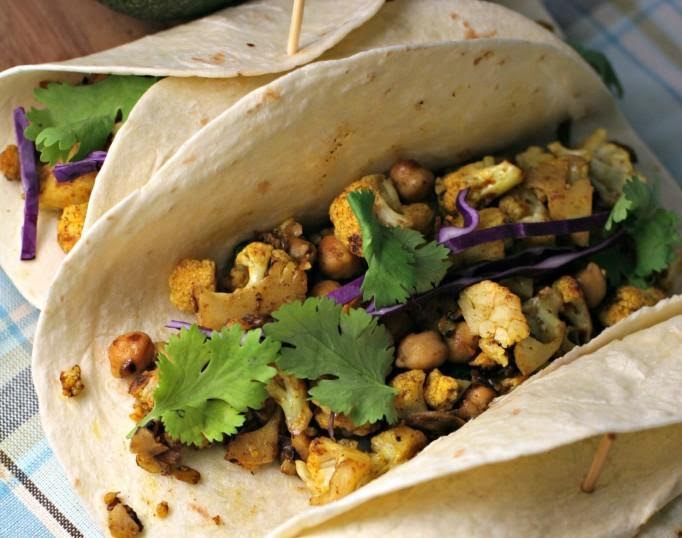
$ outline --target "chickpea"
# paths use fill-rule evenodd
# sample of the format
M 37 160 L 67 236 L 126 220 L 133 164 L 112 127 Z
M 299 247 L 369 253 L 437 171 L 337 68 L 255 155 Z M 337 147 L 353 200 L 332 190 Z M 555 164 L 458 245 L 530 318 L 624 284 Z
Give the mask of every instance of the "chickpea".
M 340 284 L 336 281 L 332 280 L 322 280 L 314 285 L 310 293 L 311 296 L 316 297 L 324 297 L 333 291 L 339 288 Z
M 410 160 L 401 160 L 394 164 L 390 171 L 390 176 L 402 199 L 407 202 L 418 202 L 427 198 L 433 189 L 434 181 L 434 176 L 432 172 L 420 166 L 416 161 Z
M 577 274 L 576 278 L 584 294 L 588 308 L 594 308 L 602 302 L 606 294 L 607 290 L 606 280 L 602 271 L 598 265 L 591 261 L 586 267 Z
M 111 343 L 108 349 L 108 354 L 112 375 L 117 378 L 126 377 L 145 370 L 151 366 L 155 357 L 155 347 L 151 339 L 146 333 L 140 332 L 130 332 L 119 336 Z
M 462 401 L 456 411 L 457 416 L 465 420 L 471 419 L 479 415 L 488 408 L 490 402 L 496 397 L 496 392 L 490 387 L 483 385 L 472 385 L 465 393 Z
M 455 324 L 454 330 L 451 335 L 445 335 L 445 341 L 449 350 L 448 357 L 449 361 L 455 363 L 467 363 L 478 351 L 479 336 L 472 333 L 469 327 L 464 320 Z
M 399 344 L 396 365 L 402 368 L 429 370 L 441 366 L 445 361 L 448 356 L 448 348 L 438 332 L 432 330 L 419 333 L 412 333 L 405 337 Z
M 327 235 L 322 238 L 318 246 L 318 259 L 320 269 L 324 275 L 332 279 L 345 279 L 350 278 L 358 273 L 362 268 L 361 259 L 353 254 L 333 235 Z

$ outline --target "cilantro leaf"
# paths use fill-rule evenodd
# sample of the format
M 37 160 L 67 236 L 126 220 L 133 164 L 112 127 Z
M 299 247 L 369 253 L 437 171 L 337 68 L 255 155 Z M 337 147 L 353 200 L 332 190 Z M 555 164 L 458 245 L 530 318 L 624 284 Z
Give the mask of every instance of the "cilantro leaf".
M 256 330 L 245 332 L 237 325 L 233 325 L 213 334 L 209 340 L 195 325 L 170 338 L 158 362 L 159 383 L 154 395 L 155 406 L 151 412 L 137 424 L 141 426 L 154 419 L 161 419 L 168 434 L 184 443 L 199 445 L 206 441 L 221 441 L 224 435 L 234 434 L 245 421 L 244 412 L 248 409 L 259 409 L 267 397 L 266 384 L 277 372 L 271 365 L 275 361 L 280 349 L 280 343 L 267 338 L 261 341 L 261 331 Z
M 52 165 L 59 161 L 68 161 L 70 156 L 75 160 L 80 160 L 93 151 L 104 147 L 116 121 L 120 120 L 124 121 L 137 101 L 157 79 L 150 77 L 126 76 L 112 76 L 94 84 L 73 86 L 65 83 L 49 83 L 46 88 L 37 88 L 34 92 L 36 99 L 47 107 L 42 109 L 33 108 L 26 114 L 31 122 L 25 133 L 26 137 L 34 141 L 40 154 L 41 161 Z M 73 146 L 77 146 L 75 153 L 71 156 Z
M 629 237 L 633 248 L 623 248 L 611 249 L 598 257 L 597 262 L 606 268 L 610 283 L 617 286 L 623 279 L 636 286 L 646 287 L 650 284 L 656 273 L 665 270 L 675 259 L 676 249 L 682 242 L 679 230 L 679 215 L 659 207 L 656 190 L 634 176 L 624 184 L 623 191 L 613 208 L 605 227 L 608 232 L 618 226 L 623 227 Z
M 390 424 L 397 421 L 394 399 L 396 391 L 385 383 L 385 378 L 391 371 L 394 353 L 390 334 L 377 320 L 361 309 L 353 309 L 343 314 L 342 306 L 327 298 L 310 298 L 303 302 L 285 304 L 272 314 L 275 322 L 267 324 L 264 329 L 267 336 L 286 344 L 282 349 L 277 364 L 283 371 L 300 378 L 320 381 L 308 392 L 312 398 L 336 412 L 345 414 L 357 425 L 375 422 L 385 417 Z
M 589 65 L 595 70 L 609 90 L 620 98 L 624 96 L 624 89 L 612 65 L 606 56 L 600 51 L 588 48 L 576 43 L 571 43 L 572 46 Z
M 377 308 L 404 302 L 413 294 L 424 292 L 439 284 L 445 275 L 449 266 L 448 249 L 434 242 L 427 243 L 423 235 L 415 230 L 387 227 L 378 222 L 373 212 L 374 194 L 368 190 L 359 190 L 348 194 L 348 201 L 361 227 L 363 244 L 363 254 L 369 265 L 362 284 L 363 298 L 368 301 L 372 299 Z

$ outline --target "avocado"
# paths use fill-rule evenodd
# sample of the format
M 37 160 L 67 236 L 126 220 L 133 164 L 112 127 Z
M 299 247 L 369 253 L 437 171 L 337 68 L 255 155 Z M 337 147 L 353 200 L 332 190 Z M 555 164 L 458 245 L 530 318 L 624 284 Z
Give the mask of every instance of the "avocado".
M 103 3 L 115 10 L 140 19 L 151 21 L 166 21 L 195 18 L 206 14 L 221 8 L 243 3 L 246 0 L 99 0 Z

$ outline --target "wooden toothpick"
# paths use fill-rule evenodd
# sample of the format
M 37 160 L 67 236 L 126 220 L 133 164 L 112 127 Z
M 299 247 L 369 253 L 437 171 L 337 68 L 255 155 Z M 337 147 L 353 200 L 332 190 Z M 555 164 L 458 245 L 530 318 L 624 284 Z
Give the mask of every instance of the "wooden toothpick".
M 302 24 L 305 0 L 294 0 L 287 49 L 287 55 L 294 55 L 298 50 Z
M 592 493 L 595 489 L 596 484 L 602 472 L 610 449 L 617 435 L 613 433 L 608 433 L 602 437 L 596 450 L 590 467 L 580 487 L 583 492 L 588 493 Z

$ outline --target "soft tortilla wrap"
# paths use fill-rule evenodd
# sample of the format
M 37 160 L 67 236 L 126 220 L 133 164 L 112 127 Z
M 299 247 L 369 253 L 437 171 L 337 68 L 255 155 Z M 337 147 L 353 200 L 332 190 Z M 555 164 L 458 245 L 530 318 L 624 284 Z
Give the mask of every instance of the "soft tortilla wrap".
M 134 190 L 140 188 L 175 152 L 185 142 L 210 121 L 250 92 L 275 79 L 275 74 L 257 77 L 238 77 L 220 80 L 171 77 L 156 84 L 143 97 L 110 149 L 111 160 L 114 164 L 105 163 L 93 192 L 85 225 L 86 230 L 109 209 Z M 371 49 L 394 45 L 405 45 L 473 39 L 477 37 L 514 37 L 523 36 L 524 40 L 551 44 L 565 50 L 571 49 L 542 27 L 518 14 L 494 4 L 472 0 L 395 0 L 385 4 L 378 13 L 321 56 L 319 60 L 338 59 Z M 139 143 L 138 136 L 127 134 L 143 131 L 155 142 L 153 146 Z
M 137 469 L 124 437 L 133 425 L 127 417 L 131 403 L 125 385 L 110 377 L 105 348 L 116 335 L 128 330 L 142 330 L 161 340 L 169 334 L 160 327 L 177 314 L 168 303 L 167 276 L 181 257 L 209 257 L 222 261 L 238 242 L 293 215 L 310 223 L 322 218 L 332 198 L 352 179 L 387 168 L 398 157 L 414 158 L 435 168 L 552 132 L 560 121 L 574 117 L 578 137 L 596 126 L 607 127 L 613 137 L 636 148 L 643 173 L 662 177 L 663 199 L 669 207 L 682 208 L 682 194 L 617 113 L 608 92 L 586 64 L 552 46 L 507 39 L 483 39 L 469 42 L 373 50 L 345 59 L 306 66 L 251 93 L 210 123 L 163 166 L 153 179 L 98 221 L 62 265 L 40 321 L 33 357 L 33 373 L 46 435 L 89 511 L 102 526 L 107 514 L 101 498 L 105 491 L 119 490 L 144 521 L 152 522 L 155 503 L 167 499 L 175 508 L 167 519 L 153 521 L 148 535 L 263 535 L 293 517 L 281 532 L 293 534 L 379 496 L 446 475 L 561 447 L 609 431 L 634 432 L 682 422 L 682 412 L 675 397 L 682 373 L 674 355 L 680 343 L 679 329 L 654 338 L 656 354 L 633 353 L 632 340 L 606 352 L 608 369 L 601 354 L 588 355 L 584 372 L 581 360 L 525 384 L 495 408 L 458 432 L 433 444 L 411 461 L 336 503 L 308 511 L 307 495 L 299 481 L 271 467 L 253 474 L 224 461 L 222 450 L 187 453 L 188 463 L 207 478 L 194 487 Z M 682 303 L 679 296 L 637 314 L 606 332 L 597 345 L 667 319 L 679 326 Z M 60 394 L 59 371 L 80 363 L 86 388 L 76 401 L 64 401 Z M 453 459 L 462 435 L 480 448 Z M 666 503 L 673 494 L 656 496 L 647 514 Z M 209 517 L 221 514 L 224 525 L 217 528 Z M 631 337 L 651 340 L 648 330 Z M 647 498 L 637 497 L 631 509 Z M 566 384 L 575 387 L 567 397 Z
M 206 17 L 110 50 L 65 62 L 14 67 L 0 74 L 0 150 L 15 141 L 11 111 L 17 106 L 29 107 L 36 104 L 32 92 L 43 80 L 77 83 L 85 73 L 128 74 L 187 77 L 238 78 L 234 84 L 217 80 L 209 94 L 203 95 L 198 91 L 189 98 L 181 81 L 177 90 L 170 80 L 137 105 L 133 112 L 134 125 L 124 127 L 116 138 L 122 150 L 109 157 L 106 170 L 97 178 L 100 185 L 130 177 L 149 177 L 148 163 L 159 165 L 192 133 L 247 92 L 272 78 L 271 74 L 284 72 L 315 59 L 376 13 L 384 0 L 313 0 L 307 3 L 299 53 L 289 56 L 285 53 L 291 15 L 291 0 L 257 0 L 238 6 L 224 9 Z M 58 213 L 43 211 L 39 215 L 37 259 L 27 262 L 19 259 L 23 204 L 17 185 L 3 179 L 0 183 L 0 211 L 3 216 L 3 225 L 0 229 L 0 265 L 24 296 L 38 308 L 42 308 L 50 285 L 64 254 L 55 241 Z M 114 205 L 106 202 L 108 194 L 104 187 L 101 193 L 92 193 L 93 207 Z M 246 77 L 269 74 L 265 80 Z M 197 82 L 195 86 L 206 87 L 207 83 Z

